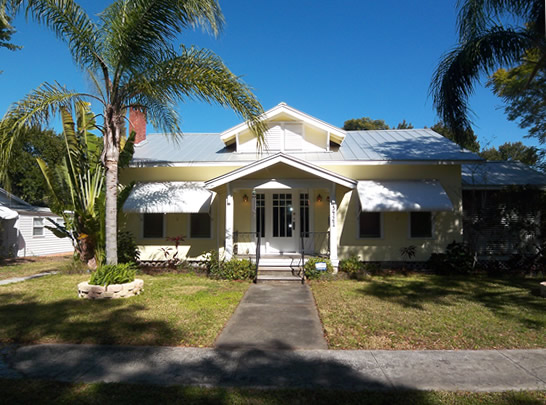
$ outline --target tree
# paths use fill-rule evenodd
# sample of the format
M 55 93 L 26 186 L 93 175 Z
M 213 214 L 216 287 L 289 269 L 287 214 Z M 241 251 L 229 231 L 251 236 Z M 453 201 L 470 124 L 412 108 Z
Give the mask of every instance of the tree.
M 519 120 L 519 126 L 522 128 L 529 128 L 529 136 L 538 138 L 541 143 L 546 142 L 546 71 L 540 70 L 536 73 L 534 80 L 530 80 L 539 61 L 540 54 L 537 51 L 527 53 L 522 63 L 518 66 L 509 70 L 503 69 L 499 69 L 493 74 L 487 85 L 492 88 L 495 94 L 503 99 L 507 103 L 505 110 L 510 121 Z
M 384 120 L 373 120 L 368 117 L 364 117 L 356 119 L 351 119 L 344 122 L 343 130 L 384 130 L 389 129 L 389 127 Z
M 520 63 L 526 52 L 532 51 L 538 53 L 538 61 L 529 79 L 533 80 L 539 72 L 543 72 L 546 67 L 545 10 L 544 0 L 461 0 L 458 19 L 459 44 L 444 57 L 434 73 L 430 89 L 435 106 L 441 119 L 453 132 L 458 143 L 462 143 L 470 128 L 468 98 L 473 92 L 475 84 L 484 73 L 490 75 L 500 67 Z M 514 21 L 521 24 L 508 27 L 503 21 Z
M 524 163 L 528 165 L 540 168 L 542 163 L 543 156 L 536 147 L 524 145 L 522 142 L 518 142 L 512 143 L 508 142 L 500 145 L 498 149 L 491 147 L 493 148 L 484 149 L 480 154 L 481 157 L 487 160 L 516 161 Z
M 37 158 L 41 158 L 49 165 L 57 165 L 61 163 L 64 149 L 64 142 L 53 130 L 43 130 L 38 127 L 33 127 L 24 130 L 14 144 L 11 161 L 7 170 L 7 180 L 3 186 L 5 188 L 9 188 L 11 192 L 31 204 L 39 206 L 46 206 L 49 202 L 47 186 L 36 160 Z
M 459 141 L 454 132 L 447 127 L 441 122 L 438 122 L 431 127 L 432 130 L 440 134 L 450 140 L 456 143 L 460 146 L 469 150 L 476 153 L 480 151 L 480 145 L 474 132 L 471 128 L 466 128 L 464 135 Z
M 43 84 L 9 109 L 0 130 L 4 134 L 0 142 L 0 163 L 3 174 L 9 158 L 11 147 L 23 127 L 47 121 L 62 109 L 85 100 L 92 100 L 101 104 L 102 120 L 101 130 L 104 143 L 102 159 L 105 168 L 106 198 L 106 260 L 109 265 L 117 262 L 117 217 L 118 167 L 121 140 L 123 136 L 127 111 L 132 108 L 145 112 L 149 121 L 157 128 L 175 134 L 180 133 L 180 117 L 175 108 L 177 102 L 194 99 L 229 107 L 250 123 L 260 143 L 266 126 L 260 119 L 263 109 L 249 87 L 226 67 L 219 57 L 207 50 L 182 46 L 177 52 L 172 44 L 177 35 L 189 27 L 201 26 L 216 35 L 220 32 L 224 19 L 217 0 L 140 0 L 136 1 L 116 0 L 101 13 L 98 20 L 94 20 L 73 0 L 6 0 L 14 15 L 25 5 L 27 14 L 50 29 L 67 44 L 76 65 L 86 70 L 95 86 L 95 93 L 91 94 L 69 90 L 56 82 Z
M 386 130 L 391 129 L 389 125 L 383 120 L 374 120 L 368 117 L 364 117 L 356 119 L 351 119 L 344 122 L 343 130 Z M 404 120 L 399 123 L 396 129 L 412 129 L 413 127 L 412 123 L 408 123 Z
M 11 25 L 11 18 L 7 15 L 2 16 L 0 13 L 0 46 L 9 50 L 14 51 L 22 48 L 11 43 L 11 37 L 15 32 L 14 28 Z M 2 72 L 0 69 L 0 75 Z

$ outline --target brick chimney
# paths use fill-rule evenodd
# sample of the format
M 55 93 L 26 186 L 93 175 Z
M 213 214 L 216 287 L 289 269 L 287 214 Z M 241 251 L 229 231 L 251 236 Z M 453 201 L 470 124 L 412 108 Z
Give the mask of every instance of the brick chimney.
M 137 132 L 136 133 L 135 141 L 135 145 L 147 139 L 146 138 L 146 115 L 145 111 L 138 110 L 130 107 L 129 116 L 129 135 L 133 131 Z

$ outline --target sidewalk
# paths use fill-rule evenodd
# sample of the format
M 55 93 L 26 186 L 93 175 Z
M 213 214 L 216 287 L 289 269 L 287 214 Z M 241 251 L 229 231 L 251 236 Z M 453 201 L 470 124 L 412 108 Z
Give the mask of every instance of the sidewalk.
M 530 350 L 438 351 L 344 351 L 322 350 L 227 350 L 169 347 L 126 347 L 63 344 L 27 346 L 3 346 L 0 350 L 0 378 L 50 379 L 71 382 L 117 382 L 168 385 L 190 385 L 232 387 L 293 388 L 329 388 L 355 390 L 373 389 L 378 390 L 403 389 L 467 391 L 546 390 L 546 349 Z

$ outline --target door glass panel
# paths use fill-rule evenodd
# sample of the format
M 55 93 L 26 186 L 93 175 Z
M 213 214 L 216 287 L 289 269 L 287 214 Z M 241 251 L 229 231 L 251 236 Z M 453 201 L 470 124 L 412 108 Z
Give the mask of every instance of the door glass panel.
M 280 193 L 281 194 L 273 194 L 273 237 L 292 237 L 292 214 L 293 210 L 292 203 L 292 195 Z
M 256 230 L 261 237 L 265 237 L 265 194 L 256 194 Z
M 300 193 L 300 232 L 302 237 L 307 238 L 309 237 L 309 195 L 306 193 Z

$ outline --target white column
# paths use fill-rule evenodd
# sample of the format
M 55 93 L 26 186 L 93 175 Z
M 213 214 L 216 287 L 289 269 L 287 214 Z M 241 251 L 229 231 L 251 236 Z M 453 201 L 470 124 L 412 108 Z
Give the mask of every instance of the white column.
M 329 214 L 330 222 L 329 226 L 330 230 L 330 236 L 329 240 L 330 244 L 330 260 L 334 268 L 334 273 L 337 273 L 338 269 L 339 262 L 338 257 L 338 243 L 337 220 L 337 215 L 336 192 L 336 184 L 332 183 L 330 191 Z
M 231 259 L 233 255 L 233 239 L 234 217 L 234 207 L 233 196 L 230 185 L 228 183 L 227 188 L 226 204 L 225 221 L 225 256 L 227 260 Z

